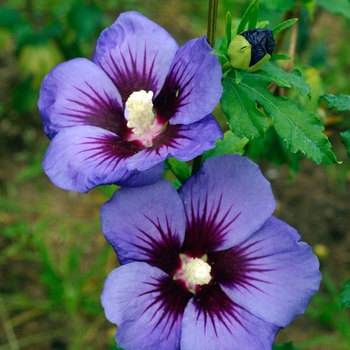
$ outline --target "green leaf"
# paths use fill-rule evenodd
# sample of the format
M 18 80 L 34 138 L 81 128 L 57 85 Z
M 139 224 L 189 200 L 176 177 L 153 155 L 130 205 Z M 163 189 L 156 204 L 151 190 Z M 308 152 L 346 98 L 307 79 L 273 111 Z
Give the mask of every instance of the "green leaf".
M 340 293 L 339 306 L 341 308 L 350 307 L 350 280 L 349 280 L 345 282 L 342 292 Z
M 323 101 L 327 101 L 328 103 L 328 109 L 337 108 L 339 112 L 343 112 L 347 110 L 350 110 L 350 96 L 341 94 L 339 95 L 325 94 L 320 96 L 319 101 L 319 102 Z
M 331 0 L 333 1 L 325 0 L 317 0 L 316 4 L 324 8 L 328 11 L 334 14 L 340 14 L 344 16 L 349 19 L 350 19 L 350 2 L 347 0 Z
M 306 95 L 311 96 L 309 83 L 308 85 L 302 77 L 302 76 L 300 71 L 296 69 L 291 72 L 287 72 L 283 70 L 275 64 L 268 62 L 256 73 L 260 74 L 267 78 L 272 82 L 274 82 L 278 85 L 282 87 L 294 87 L 302 96 Z
M 218 139 L 216 142 L 216 147 L 213 149 L 208 151 L 203 154 L 203 160 L 207 159 L 207 158 L 224 154 L 229 154 L 236 153 L 242 155 L 244 154 L 244 149 L 249 140 L 246 138 L 242 138 L 238 137 L 235 135 L 229 130 L 224 133 L 224 139 L 222 140 Z
M 293 345 L 291 341 L 285 343 L 275 344 L 273 345 L 272 350 L 297 350 Z
M 228 119 L 228 125 L 234 134 L 239 137 L 244 137 L 251 139 L 264 136 L 266 130 L 268 126 L 268 121 L 264 113 L 258 108 L 255 100 L 251 98 L 244 87 L 246 87 L 236 80 L 236 74 L 234 71 L 230 71 L 224 79 L 223 84 L 224 91 L 221 100 L 221 107 Z M 240 76 L 243 78 L 243 72 L 240 72 Z M 250 73 L 246 73 L 245 76 Z M 264 84 L 265 87 L 268 84 Z
M 181 183 L 182 183 L 187 180 L 190 175 L 191 175 L 190 170 L 186 162 L 183 162 L 175 158 L 168 158 L 166 161 L 166 166 L 167 166 L 169 170 L 171 170 Z
M 315 0 L 301 0 L 302 4 L 306 9 L 309 13 L 310 17 L 313 22 L 314 19 L 314 14 L 316 9 L 316 5 L 317 1 Z
M 301 152 L 291 153 L 288 149 L 286 144 L 278 135 L 273 127 L 269 127 L 267 130 L 264 138 L 257 138 L 250 141 L 245 149 L 245 154 L 253 160 L 257 161 L 262 158 L 270 162 L 279 166 L 283 164 L 288 164 L 290 171 L 295 172 L 299 171 L 300 167 L 299 165 L 300 161 L 304 158 Z
M 240 82 L 243 78 L 242 74 L 241 74 L 239 69 L 234 69 L 236 83 L 239 84 Z
M 222 59 L 225 63 L 229 61 L 227 60 L 229 60 L 227 56 L 223 51 L 219 50 L 215 50 L 211 51 L 211 54 L 215 55 Z
M 272 54 L 270 59 L 271 61 L 278 60 L 290 60 L 294 58 L 286 54 Z
M 289 10 L 295 7 L 296 5 L 296 1 L 294 0 L 260 0 L 261 5 L 264 6 L 270 10 L 277 11 L 281 12 Z
M 213 54 L 218 56 L 220 64 L 223 66 L 226 63 L 228 63 L 228 59 L 227 55 L 228 49 L 228 44 L 227 39 L 228 38 L 224 37 L 221 42 L 218 50 L 213 50 L 212 53 Z
M 322 163 L 327 164 L 332 164 L 337 162 L 336 156 L 331 150 L 331 145 L 327 137 L 323 132 L 325 127 L 317 116 L 313 114 L 309 114 L 299 108 L 295 102 L 284 97 L 277 97 L 272 95 L 267 97 L 264 93 L 266 101 L 262 101 L 264 109 L 273 118 L 276 131 L 282 139 L 286 141 L 287 145 L 291 152 L 295 153 L 299 150 L 309 158 L 313 159 L 318 164 Z
M 335 155 L 331 150 L 331 145 L 327 137 L 323 132 L 325 127 L 317 116 L 313 114 L 309 114 L 301 110 L 294 101 L 290 100 L 283 96 L 282 97 L 268 96 L 264 95 L 265 101 L 261 101 L 266 111 L 273 119 L 275 128 L 278 134 L 287 144 L 290 151 L 294 153 L 300 150 L 307 157 L 312 159 L 318 164 L 322 163 L 327 164 L 332 164 L 337 162 Z
M 261 21 L 257 23 L 256 28 L 265 28 L 268 24 L 269 26 L 270 22 L 266 20 L 265 21 Z
M 341 142 L 343 143 L 347 150 L 347 154 L 350 159 L 350 129 L 346 131 L 340 133 L 341 137 Z
M 250 27 L 255 19 L 256 22 L 257 20 L 256 11 L 258 11 L 259 7 L 259 0 L 254 0 L 249 6 L 245 12 L 238 26 L 237 33 L 238 34 L 243 33 L 241 32 L 245 31 L 247 24 L 249 24 L 249 29 L 254 27 Z
M 298 21 L 298 18 L 295 18 L 284 21 L 275 27 L 273 29 L 273 35 L 276 36 L 280 31 L 284 30 L 292 25 L 297 21 Z
M 237 85 L 230 71 L 223 81 L 224 91 L 221 102 L 223 111 L 228 116 L 230 129 L 238 136 L 244 136 L 251 138 L 262 136 L 268 124 L 266 117 L 262 111 L 257 108 L 257 103 L 264 108 L 265 112 L 272 117 L 276 131 L 281 138 L 286 142 L 290 151 L 294 153 L 299 150 L 317 163 L 332 164 L 337 162 L 336 157 L 331 149 L 331 145 L 327 137 L 323 132 L 324 126 L 316 115 L 306 113 L 305 111 L 300 110 L 295 102 L 285 97 L 277 97 L 270 93 L 266 88 L 267 83 L 261 75 L 248 73 L 242 71 L 243 80 Z
M 253 7 L 252 11 L 249 18 L 248 29 L 252 29 L 256 27 L 257 25 L 259 13 L 259 4 L 257 1 L 257 5 Z
M 227 42 L 229 44 L 231 41 L 232 22 L 232 16 L 230 12 L 227 12 L 226 17 L 226 25 L 225 30 Z
M 218 55 L 220 64 L 223 65 L 228 62 L 227 51 L 228 53 L 228 47 L 230 43 L 231 39 L 232 21 L 232 17 L 230 13 L 231 12 L 227 12 L 226 17 L 226 33 L 225 37 L 223 37 L 219 46 L 219 50 L 216 50 L 212 51 L 212 54 Z

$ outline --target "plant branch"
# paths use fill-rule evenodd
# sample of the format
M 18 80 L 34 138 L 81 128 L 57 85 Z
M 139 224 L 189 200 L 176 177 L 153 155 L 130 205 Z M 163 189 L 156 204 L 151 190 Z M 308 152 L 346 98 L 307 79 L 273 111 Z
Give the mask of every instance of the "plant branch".
M 215 45 L 216 30 L 217 18 L 218 0 L 209 0 L 208 18 L 207 35 L 207 40 L 210 46 L 214 47 Z

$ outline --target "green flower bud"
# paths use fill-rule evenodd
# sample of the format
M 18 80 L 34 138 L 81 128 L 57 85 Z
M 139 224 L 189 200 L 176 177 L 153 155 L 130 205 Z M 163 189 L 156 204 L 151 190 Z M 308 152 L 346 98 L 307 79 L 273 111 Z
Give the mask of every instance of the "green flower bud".
M 246 70 L 250 67 L 249 66 L 251 59 L 251 46 L 249 42 L 242 36 L 240 35 L 236 35 L 231 41 L 228 50 L 228 55 L 230 62 L 230 63 L 233 67 L 239 69 Z
M 230 43 L 228 50 L 228 56 L 230 60 L 230 64 L 235 68 L 251 72 L 258 70 L 269 60 L 276 44 L 272 34 L 274 33 L 271 30 L 256 28 L 244 32 L 234 37 Z

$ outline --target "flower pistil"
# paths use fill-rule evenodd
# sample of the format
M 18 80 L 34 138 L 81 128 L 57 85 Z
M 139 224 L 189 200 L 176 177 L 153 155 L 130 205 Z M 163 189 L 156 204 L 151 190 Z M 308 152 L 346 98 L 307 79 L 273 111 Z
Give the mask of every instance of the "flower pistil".
M 132 129 L 132 133 L 128 139 L 129 141 L 134 140 L 138 140 L 145 146 L 150 148 L 153 144 L 153 138 L 162 130 L 161 126 L 157 126 L 153 104 L 153 91 L 140 90 L 132 93 L 127 100 L 125 104 L 125 110 L 124 114 L 127 121 L 127 127 Z
M 191 291 L 194 295 L 196 292 L 196 285 L 202 285 L 207 284 L 212 280 L 211 271 L 211 266 L 206 262 L 207 258 L 207 255 L 205 255 L 200 258 L 187 257 L 186 255 L 180 253 L 181 262 L 182 260 L 182 265 L 180 269 L 175 273 L 174 279 L 180 279 L 184 281 L 189 291 Z

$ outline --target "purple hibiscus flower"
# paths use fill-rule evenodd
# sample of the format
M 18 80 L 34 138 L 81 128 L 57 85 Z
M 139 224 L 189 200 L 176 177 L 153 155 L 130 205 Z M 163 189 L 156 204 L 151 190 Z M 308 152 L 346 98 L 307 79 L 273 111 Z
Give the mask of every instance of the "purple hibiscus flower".
M 204 37 L 192 40 L 179 48 L 174 40 L 163 28 L 136 12 L 127 12 L 120 15 L 114 24 L 102 32 L 97 43 L 92 61 L 80 57 L 58 65 L 46 76 L 42 83 L 38 105 L 46 134 L 52 140 L 45 156 L 43 168 L 54 184 L 64 189 L 85 192 L 99 184 L 117 184 L 123 186 L 138 186 L 153 183 L 160 179 L 163 172 L 163 161 L 170 156 L 187 161 L 214 147 L 216 139 L 222 137 L 222 132 L 214 117 L 210 114 L 219 100 L 222 92 L 221 81 L 221 68 L 216 56 L 211 54 L 212 49 Z
M 230 350 L 234 349 L 269 350 L 279 329 L 286 326 L 298 315 L 303 313 L 310 299 L 318 289 L 321 278 L 318 260 L 306 243 L 300 241 L 300 235 L 287 224 L 271 215 L 276 206 L 270 186 L 256 165 L 246 158 L 236 155 L 229 155 L 208 159 L 197 174 L 193 176 L 177 191 L 165 180 L 138 189 L 126 188 L 116 191 L 111 200 L 101 207 L 101 221 L 104 234 L 118 255 L 121 266 L 110 273 L 105 283 L 101 298 L 107 318 L 118 325 L 116 338 L 118 345 L 128 350 L 150 349 L 175 350 Z

